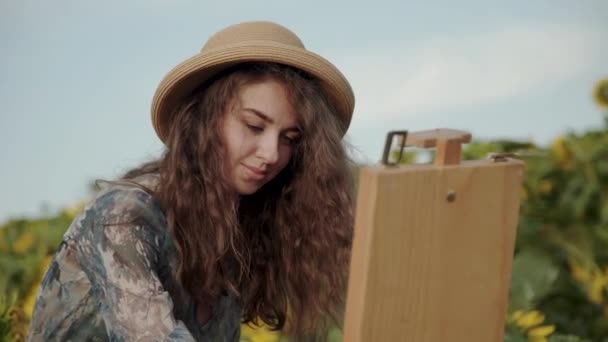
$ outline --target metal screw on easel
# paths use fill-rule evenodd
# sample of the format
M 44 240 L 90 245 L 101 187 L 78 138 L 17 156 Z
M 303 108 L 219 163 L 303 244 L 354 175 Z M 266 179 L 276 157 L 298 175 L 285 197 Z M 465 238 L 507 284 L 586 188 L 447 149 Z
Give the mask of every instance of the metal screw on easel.
M 452 190 L 449 190 L 447 194 L 447 198 L 446 198 L 448 202 L 454 202 L 456 198 L 456 192 Z

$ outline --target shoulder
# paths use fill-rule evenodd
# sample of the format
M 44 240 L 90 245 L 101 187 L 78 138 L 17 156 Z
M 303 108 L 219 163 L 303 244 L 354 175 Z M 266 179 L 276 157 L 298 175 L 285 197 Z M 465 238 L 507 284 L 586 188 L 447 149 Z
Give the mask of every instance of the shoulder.
M 104 187 L 76 218 L 67 234 L 79 240 L 84 244 L 88 241 L 90 245 L 129 245 L 134 248 L 140 242 L 156 250 L 165 245 L 169 238 L 165 215 L 160 205 L 153 195 L 142 189 L 132 185 L 107 182 Z
M 133 224 L 149 224 L 156 225 L 161 224 L 164 218 L 164 212 L 157 201 L 152 194 L 142 189 L 132 185 L 124 184 L 113 184 L 111 183 L 94 198 L 90 205 L 90 209 L 94 212 L 96 220 L 99 224 L 104 224 L 108 225 L 132 223 Z

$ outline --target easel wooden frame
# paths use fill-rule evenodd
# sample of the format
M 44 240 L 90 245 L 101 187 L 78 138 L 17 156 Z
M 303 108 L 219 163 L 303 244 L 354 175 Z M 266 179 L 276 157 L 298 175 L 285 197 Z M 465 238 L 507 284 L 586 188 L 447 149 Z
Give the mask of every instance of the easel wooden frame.
M 436 147 L 435 164 L 396 166 L 381 165 L 362 168 L 360 174 L 354 240 L 350 271 L 343 341 L 352 342 L 389 341 L 439 342 L 503 341 L 503 337 L 519 205 L 519 197 L 524 165 L 520 160 L 505 158 L 460 162 L 461 144 L 470 141 L 471 135 L 465 132 L 446 129 L 410 133 L 404 141 L 404 146 Z

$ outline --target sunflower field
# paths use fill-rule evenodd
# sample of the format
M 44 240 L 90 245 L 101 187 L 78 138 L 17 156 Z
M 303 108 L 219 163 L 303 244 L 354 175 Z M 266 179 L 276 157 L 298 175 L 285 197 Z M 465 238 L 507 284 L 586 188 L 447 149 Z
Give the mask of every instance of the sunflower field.
M 541 341 L 558 342 L 608 342 L 608 79 L 598 83 L 594 95 L 605 116 L 606 127 L 577 134 L 571 133 L 555 138 L 550 146 L 538 146 L 531 142 L 511 141 L 474 141 L 463 148 L 464 159 L 480 159 L 492 152 L 512 152 L 522 157 L 526 164 L 526 175 L 521 192 L 521 206 L 509 297 L 508 319 L 505 323 L 505 342 Z M 39 283 L 65 231 L 83 204 L 79 204 L 48 217 L 11 220 L 0 225 L 0 341 L 24 341 Z M 289 334 L 243 325 L 241 340 L 255 342 L 290 341 Z M 333 326 L 326 334 L 328 341 L 341 341 L 340 331 Z

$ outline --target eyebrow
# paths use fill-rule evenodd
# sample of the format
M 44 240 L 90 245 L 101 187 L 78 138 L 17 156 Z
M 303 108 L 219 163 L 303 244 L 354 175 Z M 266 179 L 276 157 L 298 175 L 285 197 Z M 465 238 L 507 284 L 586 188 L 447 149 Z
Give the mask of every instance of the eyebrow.
M 242 109 L 253 113 L 265 121 L 271 124 L 275 123 L 274 122 L 272 119 L 262 112 L 258 110 L 251 108 L 246 108 L 248 107 Z
M 256 109 L 246 107 L 242 110 L 248 111 L 254 114 L 259 117 L 266 122 L 270 124 L 274 124 L 274 120 L 262 112 Z M 301 131 L 297 126 L 286 129 L 285 131 L 294 131 L 300 133 Z

